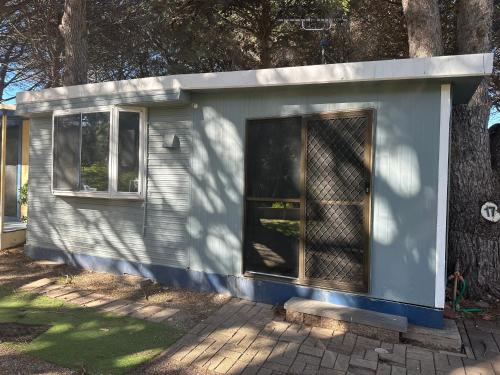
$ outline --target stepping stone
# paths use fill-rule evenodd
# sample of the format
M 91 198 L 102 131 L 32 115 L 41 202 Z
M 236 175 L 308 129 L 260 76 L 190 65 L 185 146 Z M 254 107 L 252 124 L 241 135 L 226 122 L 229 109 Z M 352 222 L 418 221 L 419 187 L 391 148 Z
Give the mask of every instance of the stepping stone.
M 53 298 L 57 298 L 66 294 L 67 294 L 71 293 L 75 291 L 75 289 L 66 287 L 62 287 L 64 288 L 60 288 L 52 290 L 46 293 L 47 296 Z
M 58 298 L 69 302 L 73 302 L 75 299 L 83 297 L 89 294 L 91 294 L 91 292 L 87 291 L 74 291 L 74 292 L 61 296 Z
M 64 286 L 60 284 L 50 284 L 48 285 L 43 287 L 36 290 L 37 293 L 42 294 L 46 294 L 51 291 L 63 288 Z
M 483 331 L 477 328 L 474 322 L 470 320 L 465 320 L 464 323 L 466 327 L 468 336 L 476 359 L 480 360 L 487 359 L 491 359 L 500 356 L 500 350 L 492 334 Z
M 112 312 L 112 311 L 122 307 L 124 307 L 132 303 L 131 301 L 123 300 L 116 300 L 100 308 L 100 310 L 107 312 Z
M 148 305 L 146 306 L 141 308 L 131 313 L 130 316 L 139 319 L 146 319 L 164 309 L 162 307 L 154 305 Z
M 410 325 L 409 324 L 407 332 L 402 334 L 402 338 L 412 343 L 415 343 L 422 346 L 432 348 L 460 352 L 462 347 L 462 339 L 458 327 L 454 320 L 448 319 L 444 319 L 444 325 L 443 329 L 434 329 L 420 326 Z
M 166 308 L 162 308 L 161 311 L 160 311 L 153 315 L 147 318 L 146 319 L 146 320 L 159 323 L 167 319 L 172 316 L 179 311 L 178 309 Z
M 38 265 L 45 266 L 56 266 L 64 264 L 64 261 L 60 260 L 62 261 L 41 260 L 33 262 Z
M 286 312 L 286 320 L 290 322 L 338 330 L 344 330 L 352 332 L 361 336 L 371 337 L 384 341 L 398 343 L 400 334 L 407 331 L 408 327 L 407 317 L 382 313 L 361 309 L 343 306 L 320 301 L 295 297 L 288 300 L 284 305 Z
M 487 333 L 490 333 L 500 335 L 500 327 L 497 322 L 492 321 L 478 320 L 474 320 L 474 325 L 477 329 Z
M 113 310 L 113 314 L 122 315 L 129 315 L 133 312 L 145 306 L 144 304 L 138 303 L 136 302 L 119 308 L 115 310 Z
M 76 304 L 83 306 L 85 306 L 90 302 L 103 298 L 103 296 L 98 294 L 92 293 L 89 294 L 73 300 L 70 302 Z
M 101 297 L 86 304 L 85 307 L 89 307 L 98 308 L 102 307 L 115 301 L 116 300 L 108 299 L 110 298 Z
M 19 288 L 20 290 L 27 291 L 32 291 L 41 287 L 46 286 L 55 282 L 54 280 L 47 278 L 43 278 L 30 283 L 24 285 Z

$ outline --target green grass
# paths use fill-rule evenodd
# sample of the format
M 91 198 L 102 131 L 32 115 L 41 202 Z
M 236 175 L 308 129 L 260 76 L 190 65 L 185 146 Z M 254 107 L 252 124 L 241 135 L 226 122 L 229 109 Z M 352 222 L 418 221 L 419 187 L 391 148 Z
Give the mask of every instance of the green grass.
M 300 234 L 300 222 L 297 220 L 268 219 L 260 219 L 262 226 L 267 229 L 279 232 L 288 237 L 298 238 Z
M 167 348 L 181 336 L 181 332 L 165 325 L 124 317 L 118 317 L 89 308 L 85 309 L 47 297 L 24 293 L 13 292 L 0 287 L 0 322 L 11 322 L 37 324 L 48 324 L 52 327 L 30 343 L 20 344 L 7 344 L 25 353 L 62 366 L 75 369 L 83 369 L 92 374 L 121 374 L 129 371 L 134 367 L 151 359 Z

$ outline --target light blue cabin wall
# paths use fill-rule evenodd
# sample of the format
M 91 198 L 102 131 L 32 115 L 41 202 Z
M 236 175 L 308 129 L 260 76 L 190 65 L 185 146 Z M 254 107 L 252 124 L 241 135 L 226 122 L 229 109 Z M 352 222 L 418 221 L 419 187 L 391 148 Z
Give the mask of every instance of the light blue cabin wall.
M 51 115 L 31 118 L 28 246 L 34 248 L 51 248 L 98 257 L 127 260 L 136 264 L 153 264 L 222 275 L 242 275 L 242 260 L 245 121 L 249 118 L 298 115 L 319 112 L 361 108 L 375 108 L 374 170 L 371 252 L 371 270 L 370 297 L 434 307 L 435 276 L 439 130 L 440 112 L 440 87 L 439 83 L 402 82 L 389 83 L 256 89 L 199 93 L 190 92 L 191 104 L 177 107 L 156 105 L 149 108 L 149 125 L 148 190 L 146 202 L 140 202 L 53 196 L 51 192 Z M 180 149 L 163 148 L 164 136 L 178 134 Z
M 31 118 L 30 151 L 29 213 L 27 246 L 60 249 L 70 253 L 78 253 L 115 259 L 122 259 L 141 264 L 160 264 L 183 268 L 189 267 L 187 221 L 189 208 L 191 111 L 188 106 L 175 108 L 163 107 L 153 107 L 149 109 L 148 152 L 148 186 L 147 201 L 117 200 L 54 196 L 51 191 L 52 155 L 52 118 L 47 116 Z M 180 148 L 173 150 L 163 148 L 164 134 L 174 131 L 180 139 Z
M 372 108 L 376 109 L 374 151 L 373 218 L 371 242 L 371 282 L 369 295 L 373 297 L 434 307 L 435 282 L 436 232 L 440 104 L 440 84 L 401 83 L 345 85 L 271 89 L 210 93 L 192 95 L 193 108 L 193 145 L 191 190 L 192 198 L 189 220 L 191 237 L 190 256 L 190 269 L 221 274 L 240 275 L 242 271 L 242 235 L 244 176 L 244 148 L 245 120 L 251 118 L 285 116 L 359 108 Z

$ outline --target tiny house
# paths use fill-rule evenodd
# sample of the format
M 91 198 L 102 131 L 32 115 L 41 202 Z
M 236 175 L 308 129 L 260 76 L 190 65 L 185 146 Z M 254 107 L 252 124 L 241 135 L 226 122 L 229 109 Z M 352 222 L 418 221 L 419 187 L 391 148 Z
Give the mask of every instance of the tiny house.
M 22 244 L 25 240 L 26 225 L 24 222 L 27 213 L 25 205 L 21 205 L 20 199 L 23 185 L 27 184 L 28 176 L 28 164 L 29 126 L 29 122 L 20 117 L 15 115 L 15 105 L 0 104 L 1 141 L 0 146 L 1 153 L 0 160 L 0 206 L 0 249 L 7 248 Z
M 206 291 L 228 292 L 242 298 L 277 304 L 295 296 L 405 316 L 410 323 L 441 327 L 445 300 L 450 106 L 468 101 L 480 81 L 492 72 L 492 54 L 469 55 L 296 67 L 229 72 L 177 75 L 81 85 L 17 94 L 17 113 L 30 119 L 31 128 L 30 149 L 29 219 L 25 252 L 33 258 L 61 259 L 77 266 L 101 271 L 138 274 L 172 285 Z

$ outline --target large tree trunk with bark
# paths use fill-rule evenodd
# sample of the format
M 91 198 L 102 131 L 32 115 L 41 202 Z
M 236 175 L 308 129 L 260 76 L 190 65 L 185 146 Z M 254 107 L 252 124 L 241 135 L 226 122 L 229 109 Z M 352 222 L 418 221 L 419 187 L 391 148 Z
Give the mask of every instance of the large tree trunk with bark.
M 262 2 L 260 12 L 261 10 L 260 16 L 258 20 L 258 28 L 256 32 L 257 36 L 258 44 L 258 50 L 260 63 L 259 66 L 261 68 L 271 68 L 271 36 L 272 32 L 271 9 L 271 5 L 270 1 L 266 0 Z
M 65 86 L 70 85 L 74 85 L 87 83 L 87 39 L 86 16 L 86 0 L 65 0 L 64 13 L 59 28 L 64 41 L 65 53 L 65 57 L 63 83 Z
M 480 213 L 481 205 L 489 200 L 499 202 L 499 191 L 498 179 L 492 168 L 489 137 L 486 125 L 491 104 L 488 95 L 488 83 L 485 79 L 479 87 L 473 97 L 467 105 L 457 105 L 453 108 L 451 134 L 449 223 L 448 252 L 447 266 L 449 271 L 453 271 L 457 262 L 462 273 L 468 281 L 470 294 L 474 297 L 483 297 L 488 293 L 498 298 L 500 293 L 500 224 L 494 224 L 483 219 Z M 407 25 L 410 57 L 434 56 L 442 54 L 443 47 L 440 18 L 437 0 L 402 0 Z M 459 0 L 457 4 L 457 53 L 464 54 L 486 52 L 490 51 L 490 33 L 492 25 L 493 0 Z
M 409 47 L 409 53 L 410 57 L 420 57 L 437 56 L 442 55 L 443 51 L 442 36 L 438 2 L 435 0 L 402 0 L 404 14 L 406 19 Z
M 500 194 L 497 174 L 492 167 L 489 134 L 487 127 L 491 103 L 488 93 L 488 80 L 484 79 L 468 105 L 456 105 L 453 109 L 451 137 L 450 199 L 449 212 L 448 268 L 453 270 L 456 263 L 467 280 L 471 296 L 484 298 L 486 293 L 500 298 L 500 223 L 492 223 L 483 219 L 480 213 L 481 206 L 487 201 L 499 202 Z M 458 2 L 457 27 L 457 49 L 459 54 L 487 52 L 491 50 L 490 34 L 492 25 L 493 0 L 462 0 Z

